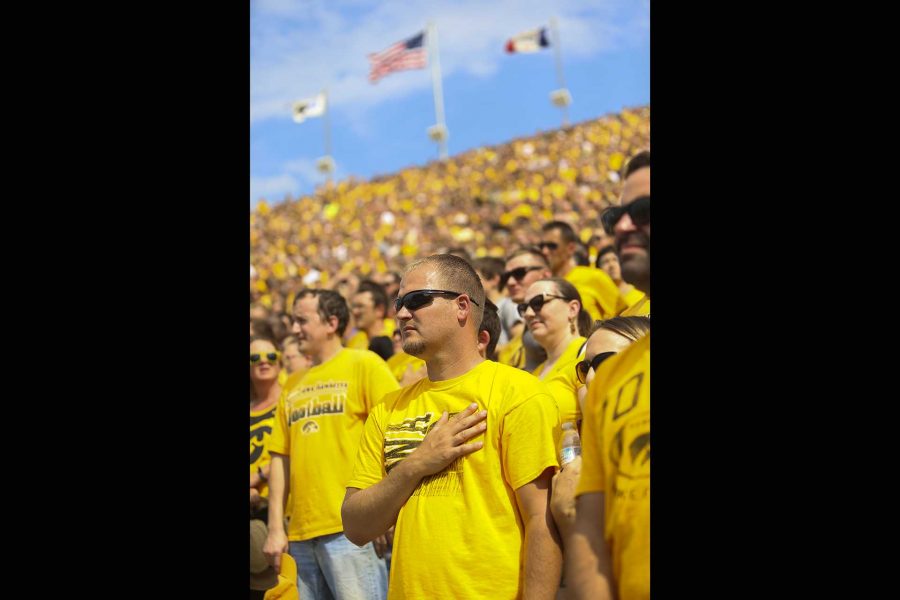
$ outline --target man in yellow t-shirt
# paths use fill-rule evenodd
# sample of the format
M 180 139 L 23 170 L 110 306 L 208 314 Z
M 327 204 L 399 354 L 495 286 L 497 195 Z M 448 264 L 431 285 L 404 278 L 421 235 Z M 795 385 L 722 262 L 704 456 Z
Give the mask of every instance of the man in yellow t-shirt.
M 429 376 L 384 398 L 369 417 L 342 511 L 345 533 L 354 543 L 365 544 L 396 524 L 389 598 L 502 599 L 555 597 L 560 577 L 561 553 L 548 511 L 548 485 L 557 463 L 555 444 L 559 425 L 558 408 L 540 381 L 525 372 L 481 358 L 478 337 L 485 297 L 478 275 L 464 260 L 443 253 L 410 264 L 402 280 L 396 315 L 406 353 L 425 359 Z
M 292 330 L 300 344 L 300 351 L 312 358 L 312 364 L 292 387 L 283 391 L 278 403 L 269 448 L 271 463 L 269 481 L 269 534 L 263 550 L 278 571 L 282 552 L 289 552 L 297 563 L 300 597 L 307 598 L 383 599 L 386 595 L 387 575 L 384 561 L 377 557 L 372 544 L 359 548 L 349 542 L 342 532 L 340 509 L 346 483 L 350 476 L 365 421 L 375 405 L 388 393 L 399 387 L 382 358 L 369 351 L 342 348 L 341 337 L 349 319 L 349 310 L 345 300 L 337 292 L 324 290 L 303 290 L 295 297 Z M 284 497 L 291 490 L 292 508 L 289 529 L 285 532 L 282 524 Z
M 570 463 L 554 478 L 552 509 L 566 549 L 565 581 L 577 597 L 628 600 L 650 600 L 650 338 L 649 334 L 621 353 L 608 359 L 600 365 L 588 389 L 584 408 L 582 437 L 583 457 Z M 645 150 L 631 159 L 626 168 L 621 205 L 606 210 L 601 216 L 606 231 L 614 236 L 624 279 L 650 297 L 650 152 Z
M 650 314 L 650 303 L 647 295 L 622 279 L 621 268 L 618 257 L 613 246 L 608 246 L 600 249 L 597 259 L 597 267 L 607 273 L 619 289 L 628 307 L 618 316 L 645 316 Z
M 583 306 L 593 320 L 601 320 L 618 315 L 627 308 L 626 302 L 620 293 L 618 288 L 608 274 L 601 270 L 587 266 L 577 266 L 573 258 L 577 247 L 578 238 L 571 226 L 567 223 L 560 221 L 552 221 L 542 226 L 542 240 L 539 245 L 549 264 L 554 276 L 564 278 L 575 286 L 583 301 Z
M 551 277 L 552 273 L 543 254 L 535 247 L 526 247 L 513 251 L 506 260 L 505 271 L 501 276 L 501 286 L 505 287 L 513 310 L 500 313 L 501 325 L 506 331 L 510 341 L 506 344 L 498 348 L 498 362 L 530 371 L 547 358 L 546 352 L 537 342 L 525 327 L 522 318 L 514 307 L 524 301 L 525 292 L 531 284 L 539 280 Z
M 347 341 L 346 347 L 358 349 L 370 349 L 370 345 L 374 337 L 390 337 L 393 332 L 393 320 L 385 318 L 388 308 L 388 298 L 383 288 L 379 285 L 369 280 L 363 280 L 360 284 L 350 303 L 350 307 L 354 322 L 358 330 L 356 334 Z

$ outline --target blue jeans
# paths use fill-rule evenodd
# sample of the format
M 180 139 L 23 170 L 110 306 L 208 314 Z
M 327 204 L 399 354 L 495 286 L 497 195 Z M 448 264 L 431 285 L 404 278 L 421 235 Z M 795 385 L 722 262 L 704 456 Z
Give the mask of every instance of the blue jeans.
M 360 548 L 352 543 L 341 533 L 337 533 L 299 542 L 290 541 L 289 552 L 296 562 L 298 571 L 298 585 L 300 598 L 304 600 L 385 600 L 387 593 L 387 572 L 384 560 L 377 557 L 372 542 Z

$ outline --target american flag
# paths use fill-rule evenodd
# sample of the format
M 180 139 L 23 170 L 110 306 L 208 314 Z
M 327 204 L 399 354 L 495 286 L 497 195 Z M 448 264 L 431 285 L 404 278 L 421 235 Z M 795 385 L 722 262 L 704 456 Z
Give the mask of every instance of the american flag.
M 370 66 L 369 82 L 375 83 L 381 78 L 394 71 L 425 68 L 427 64 L 427 58 L 424 43 L 425 32 L 422 32 L 406 40 L 395 43 L 380 53 L 369 54 Z

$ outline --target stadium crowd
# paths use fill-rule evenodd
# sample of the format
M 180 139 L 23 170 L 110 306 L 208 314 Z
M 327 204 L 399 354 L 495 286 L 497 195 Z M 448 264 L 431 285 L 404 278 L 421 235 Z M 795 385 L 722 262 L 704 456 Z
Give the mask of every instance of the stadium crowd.
M 250 215 L 250 428 L 251 598 L 400 598 L 649 598 L 650 108 L 642 107 L 364 181 L 348 180 L 272 206 L 261 201 Z

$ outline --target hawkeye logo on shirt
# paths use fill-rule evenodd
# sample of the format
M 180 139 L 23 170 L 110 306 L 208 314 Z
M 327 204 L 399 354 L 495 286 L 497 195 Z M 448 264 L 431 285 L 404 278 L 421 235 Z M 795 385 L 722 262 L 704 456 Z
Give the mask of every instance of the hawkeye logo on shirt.
M 275 412 L 274 408 L 259 416 L 250 416 L 250 463 L 251 465 L 261 458 L 265 447 L 265 439 L 272 434 L 272 421 Z
M 388 425 L 385 433 L 384 448 L 384 463 L 386 472 L 390 472 L 397 464 L 411 454 L 422 442 L 429 431 L 433 428 L 437 421 L 431 422 L 434 413 L 429 412 L 421 416 L 405 419 L 400 424 Z M 423 478 L 413 493 L 412 496 L 447 496 L 461 494 L 463 463 L 461 458 L 457 459 L 442 471 Z M 456 413 L 449 413 L 448 418 L 453 417 Z
M 287 399 L 288 409 L 288 427 L 305 418 L 344 414 L 347 396 L 348 382 L 344 381 L 326 381 L 299 387 L 292 392 Z M 304 425 L 303 433 L 312 433 Z

